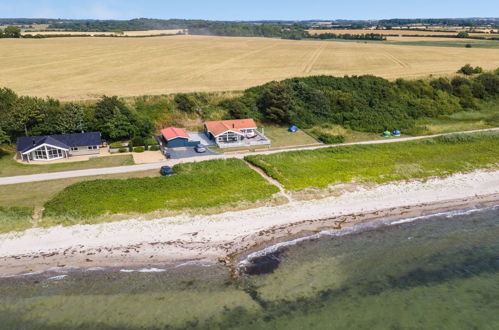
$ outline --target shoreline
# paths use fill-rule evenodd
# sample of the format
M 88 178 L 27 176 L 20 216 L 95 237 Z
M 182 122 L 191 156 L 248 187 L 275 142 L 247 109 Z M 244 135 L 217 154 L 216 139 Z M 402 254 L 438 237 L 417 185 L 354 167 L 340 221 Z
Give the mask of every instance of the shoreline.
M 380 220 L 406 219 L 454 210 L 462 210 L 499 205 L 499 171 L 479 171 L 466 174 L 459 174 L 444 178 L 421 181 L 397 182 L 377 186 L 369 189 L 362 187 L 355 191 L 345 193 L 340 196 L 308 201 L 298 201 L 276 207 L 266 207 L 207 216 L 191 216 L 183 215 L 155 220 L 129 220 L 104 224 L 31 229 L 22 233 L 12 233 L 0 235 L 0 276 L 5 276 L 42 271 L 80 269 L 100 267 L 113 268 L 160 267 L 195 261 L 220 262 L 232 267 L 251 253 L 279 243 L 315 234 L 326 230 L 343 229 Z

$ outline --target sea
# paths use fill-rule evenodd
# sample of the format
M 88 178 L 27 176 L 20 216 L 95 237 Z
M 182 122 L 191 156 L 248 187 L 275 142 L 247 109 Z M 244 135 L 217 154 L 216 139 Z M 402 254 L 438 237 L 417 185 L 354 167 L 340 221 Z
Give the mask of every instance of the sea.
M 77 269 L 26 274 L 0 278 L 0 329 L 7 329 L 495 329 L 499 329 L 499 206 L 477 209 L 456 211 L 402 220 L 382 220 L 350 229 L 326 232 L 268 247 L 244 257 L 231 268 L 217 263 L 193 262 L 159 267 Z

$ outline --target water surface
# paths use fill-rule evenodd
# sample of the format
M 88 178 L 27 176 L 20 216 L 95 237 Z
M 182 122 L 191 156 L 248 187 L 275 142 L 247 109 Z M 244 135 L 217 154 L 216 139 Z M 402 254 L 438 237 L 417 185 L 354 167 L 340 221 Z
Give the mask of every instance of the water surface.
M 470 212 L 443 214 L 389 226 L 359 230 L 344 236 L 327 236 L 275 249 L 247 264 L 246 270 L 253 275 L 244 274 L 238 279 L 231 278 L 229 270 L 222 266 L 189 264 L 152 269 L 97 269 L 64 273 L 47 273 L 0 279 L 0 328 L 10 329 L 109 328 L 129 329 L 142 328 L 170 328 L 312 329 L 499 329 L 499 207 Z

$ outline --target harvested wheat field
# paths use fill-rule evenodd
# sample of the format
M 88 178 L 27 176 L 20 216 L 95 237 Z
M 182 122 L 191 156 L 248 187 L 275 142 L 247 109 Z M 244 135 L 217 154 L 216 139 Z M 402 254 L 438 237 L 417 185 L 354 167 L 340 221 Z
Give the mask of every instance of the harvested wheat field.
M 0 70 L 0 86 L 7 86 L 21 94 L 56 97 L 65 100 L 79 100 L 96 98 L 104 94 L 123 96 L 198 91 L 240 90 L 270 81 L 292 77 L 324 74 L 337 76 L 371 74 L 388 78 L 425 76 L 431 74 L 450 74 L 466 63 L 490 69 L 499 67 L 499 49 L 474 49 L 443 47 L 392 45 L 380 43 L 315 41 L 297 41 L 262 38 L 245 38 L 186 36 L 147 38 L 93 38 L 0 39 L 0 56 L 2 63 Z
M 313 30 L 308 30 L 309 33 L 313 35 L 329 33 L 340 34 L 368 34 L 370 33 L 386 35 L 416 35 L 421 36 L 430 35 L 434 36 L 445 35 L 451 35 L 455 33 L 456 37 L 458 32 L 444 32 L 428 30 L 424 31 L 420 30 L 404 30 L 400 29 L 384 30 L 359 29 L 331 29 L 315 30 L 311 29 Z
M 34 35 L 61 35 L 61 34 L 68 35 L 89 35 L 93 36 L 112 35 L 120 35 L 119 33 L 111 32 L 104 32 L 66 31 L 62 30 L 54 31 L 44 31 L 34 32 L 30 30 L 26 32 L 22 32 L 23 35 L 29 34 Z M 129 36 L 135 36 L 133 37 L 142 36 L 167 35 L 173 35 L 181 33 L 184 33 L 185 30 L 179 29 L 171 29 L 169 30 L 155 30 L 133 31 L 124 31 L 122 35 Z

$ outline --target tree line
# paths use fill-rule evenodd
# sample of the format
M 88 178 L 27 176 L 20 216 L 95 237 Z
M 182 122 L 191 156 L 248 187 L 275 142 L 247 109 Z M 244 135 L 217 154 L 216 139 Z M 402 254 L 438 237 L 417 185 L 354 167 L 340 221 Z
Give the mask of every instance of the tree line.
M 409 132 L 414 129 L 417 119 L 444 116 L 460 111 L 477 109 L 482 101 L 499 102 L 499 69 L 494 72 L 482 72 L 481 68 L 467 65 L 460 69 L 461 74 L 451 78 L 439 78 L 424 80 L 411 80 L 399 79 L 392 81 L 370 75 L 345 77 L 317 76 L 276 81 L 247 89 L 237 97 L 225 96 L 215 93 L 181 93 L 171 96 L 156 96 L 136 98 L 133 104 L 127 104 L 116 97 L 104 96 L 94 104 L 62 103 L 56 99 L 19 96 L 8 88 L 0 88 L 0 142 L 14 141 L 17 136 L 57 134 L 99 130 L 108 141 L 115 141 L 150 136 L 156 128 L 174 125 L 182 126 L 182 120 L 197 118 L 203 120 L 251 118 L 266 124 L 285 125 L 293 124 L 303 128 L 328 125 L 339 125 L 359 131 L 376 132 L 397 128 Z
M 129 139 L 136 136 L 148 137 L 152 133 L 154 125 L 149 119 L 138 113 L 135 109 L 128 106 L 116 97 L 110 97 L 104 96 L 92 106 L 86 106 L 75 103 L 69 103 L 63 104 L 58 100 L 51 98 L 45 99 L 27 96 L 19 96 L 13 91 L 7 88 L 0 88 L 0 143 L 8 141 L 14 142 L 16 137 L 74 133 L 85 131 L 100 131 L 105 139 L 111 140 Z
M 263 122 L 288 125 L 293 124 L 305 128 L 327 123 L 341 125 L 358 131 L 379 132 L 390 128 L 413 129 L 418 118 L 433 118 L 443 115 L 449 115 L 459 111 L 476 109 L 481 100 L 499 100 L 499 69 L 492 73 L 484 73 L 471 77 L 457 76 L 451 79 L 443 78 L 428 80 L 410 80 L 398 79 L 392 82 L 382 78 L 368 75 L 347 77 L 320 76 L 290 79 L 277 82 L 273 82 L 246 90 L 242 96 L 222 102 L 232 118 L 252 117 Z
M 381 34 L 372 33 L 362 34 L 342 34 L 328 33 L 324 33 L 322 34 L 309 34 L 308 37 L 310 38 L 323 40 L 334 39 L 357 40 L 370 40 L 383 41 L 387 40 L 386 36 L 385 36 Z

